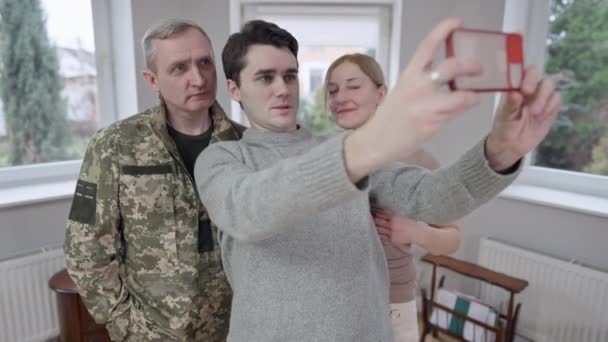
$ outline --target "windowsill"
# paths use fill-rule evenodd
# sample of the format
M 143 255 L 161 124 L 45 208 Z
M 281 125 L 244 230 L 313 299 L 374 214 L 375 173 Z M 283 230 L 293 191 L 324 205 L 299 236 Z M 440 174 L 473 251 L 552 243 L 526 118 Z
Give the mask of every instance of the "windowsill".
M 585 195 L 536 186 L 519 184 L 509 186 L 498 197 L 509 199 L 518 200 L 541 205 L 574 211 L 602 217 L 608 217 L 608 199 L 589 195 Z M 35 185 L 21 186 L 10 188 L 0 189 L 0 209 L 41 203 L 72 198 L 75 187 L 75 180 L 58 182 Z
M 22 186 L 0 189 L 0 209 L 28 205 L 53 201 L 57 200 L 68 199 L 72 197 L 74 193 L 76 182 L 74 179 L 69 181 L 65 181 L 32 185 Z
M 608 199 L 600 197 L 557 190 L 538 186 L 519 184 L 513 184 L 502 192 L 498 197 L 523 201 L 531 203 L 593 215 L 608 218 Z

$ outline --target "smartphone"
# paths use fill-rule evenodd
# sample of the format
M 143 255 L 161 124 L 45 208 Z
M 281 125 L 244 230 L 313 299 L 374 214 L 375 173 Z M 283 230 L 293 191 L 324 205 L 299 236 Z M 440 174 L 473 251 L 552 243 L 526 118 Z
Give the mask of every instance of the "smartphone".
M 504 92 L 520 90 L 524 74 L 523 38 L 521 34 L 461 28 L 454 31 L 449 35 L 446 41 L 446 57 L 453 57 L 477 60 L 482 66 L 482 72 L 479 76 L 469 77 L 459 77 L 451 81 L 449 85 L 452 90 L 467 90 L 479 92 Z

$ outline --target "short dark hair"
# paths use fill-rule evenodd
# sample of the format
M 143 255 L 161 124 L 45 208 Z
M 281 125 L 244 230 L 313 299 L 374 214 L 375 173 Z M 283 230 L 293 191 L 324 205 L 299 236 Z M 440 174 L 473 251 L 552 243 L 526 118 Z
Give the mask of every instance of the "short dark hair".
M 234 33 L 229 37 L 222 51 L 222 62 L 225 76 L 227 80 L 233 80 L 238 85 L 240 85 L 240 72 L 245 66 L 245 57 L 250 46 L 258 44 L 265 45 L 270 45 L 279 48 L 288 48 L 293 55 L 297 58 L 298 48 L 298 43 L 295 37 L 287 31 L 272 23 L 261 20 L 253 20 L 246 23 L 242 28 L 240 32 Z

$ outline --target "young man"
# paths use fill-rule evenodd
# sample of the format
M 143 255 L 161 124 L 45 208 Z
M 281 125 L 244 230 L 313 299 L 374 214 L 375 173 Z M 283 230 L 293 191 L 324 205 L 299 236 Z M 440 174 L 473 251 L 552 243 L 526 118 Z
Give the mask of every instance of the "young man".
M 199 199 L 192 175 L 195 158 L 210 144 L 222 140 L 235 140 L 241 136 L 242 128 L 229 120 L 216 100 L 216 65 L 210 41 L 201 27 L 189 21 L 169 20 L 149 29 L 142 42 L 147 69 L 142 73 L 150 87 L 159 95 L 160 105 L 116 123 L 96 134 L 89 144 L 83 163 L 69 217 L 65 245 L 68 271 L 75 282 L 87 308 L 98 323 L 105 323 L 113 341 L 224 341 L 227 335 L 231 293 L 221 266 L 219 248 L 214 243 L 212 228 L 206 212 Z
M 521 158 L 543 139 L 559 109 L 559 98 L 551 81 L 540 81 L 533 69 L 527 73 L 522 93 L 512 95 L 497 115 L 494 127 L 488 136 L 452 166 L 433 172 L 392 162 L 413 152 L 451 118 L 479 103 L 476 94 L 468 92 L 444 93 L 439 86 L 455 77 L 480 73 L 478 63 L 449 59 L 429 73 L 428 68 L 445 37 L 462 23 L 450 18 L 440 23 L 423 42 L 396 85 L 372 118 L 359 129 L 329 137 L 314 136 L 295 122 L 299 99 L 297 41 L 290 33 L 269 22 L 252 21 L 230 37 L 221 55 L 231 97 L 240 103 L 252 125 L 238 142 L 218 143 L 202 153 L 195 166 L 195 176 L 201 198 L 213 221 L 218 225 L 224 266 L 234 292 L 229 341 L 392 341 L 386 260 L 370 214 L 370 199 L 376 205 L 425 222 L 440 224 L 459 218 L 493 197 L 514 179 Z

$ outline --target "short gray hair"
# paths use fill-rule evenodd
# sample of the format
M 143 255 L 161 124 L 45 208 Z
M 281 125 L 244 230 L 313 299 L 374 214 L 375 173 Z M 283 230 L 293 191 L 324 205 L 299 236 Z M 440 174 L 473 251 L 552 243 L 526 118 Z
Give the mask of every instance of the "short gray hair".
M 146 32 L 142 41 L 142 46 L 145 63 L 147 68 L 154 70 L 155 54 L 156 52 L 153 43 L 154 40 L 163 40 L 169 38 L 175 34 L 183 32 L 189 29 L 195 29 L 202 33 L 211 45 L 211 41 L 209 37 L 202 27 L 192 21 L 183 19 L 170 19 L 159 23 L 149 28 Z

